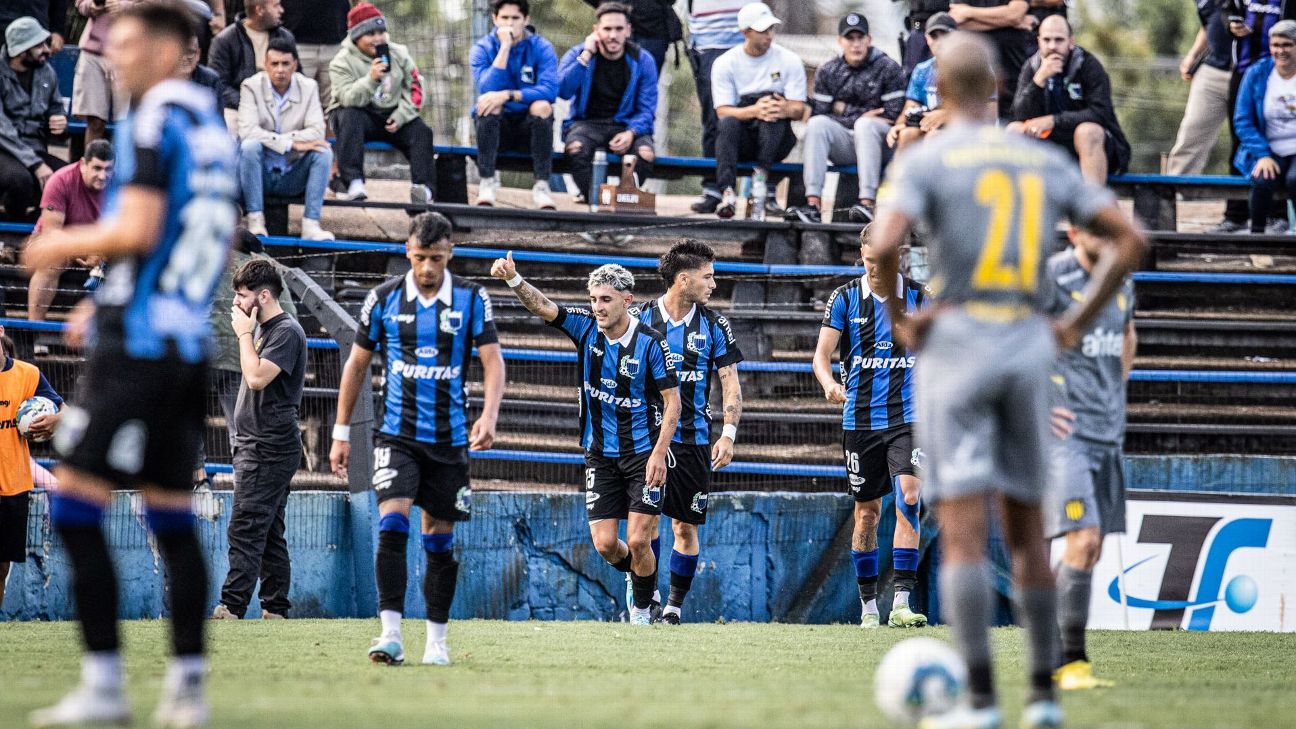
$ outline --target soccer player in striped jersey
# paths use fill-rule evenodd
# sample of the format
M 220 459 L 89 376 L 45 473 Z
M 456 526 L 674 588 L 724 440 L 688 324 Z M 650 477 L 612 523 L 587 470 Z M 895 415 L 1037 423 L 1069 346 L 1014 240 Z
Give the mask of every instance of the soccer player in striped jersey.
M 588 277 L 589 307 L 559 307 L 519 275 L 510 253 L 493 263 L 491 275 L 506 282 L 527 309 L 568 336 L 576 346 L 581 377 L 580 426 L 586 466 L 586 504 L 592 542 L 602 557 L 620 572 L 630 573 L 632 584 L 631 624 L 648 625 L 651 621 L 651 604 L 657 581 L 657 561 L 651 549 L 662 501 L 662 487 L 666 484 L 670 447 L 680 415 L 679 385 L 664 336 L 630 315 L 634 277 L 627 269 L 612 263 L 593 270 Z M 626 520 L 626 542 L 619 540 L 618 531 L 621 520 Z
M 698 527 L 705 523 L 711 471 L 723 468 L 733 459 L 733 449 L 742 407 L 742 397 L 737 365 L 743 358 L 727 318 L 705 306 L 715 288 L 713 249 L 697 240 L 681 240 L 659 259 L 659 271 L 668 289 L 663 296 L 638 310 L 639 321 L 664 334 L 680 382 L 681 416 L 670 448 L 676 463 L 668 472 L 661 513 L 673 521 L 674 543 L 669 561 L 670 589 L 661 622 L 679 625 L 682 604 L 691 586 L 699 558 Z M 724 426 L 720 438 L 712 445 L 709 397 L 714 375 L 721 382 Z
M 862 605 L 861 627 L 876 628 L 881 624 L 877 602 L 879 563 L 877 532 L 883 496 L 894 493 L 896 516 L 892 552 L 894 599 L 887 623 L 893 627 L 923 627 L 928 618 L 912 609 L 909 599 L 916 581 L 920 532 L 919 471 L 922 453 L 914 444 L 911 425 L 915 419 L 913 370 L 916 357 L 894 338 L 886 302 L 891 295 L 903 296 L 905 311 L 918 312 L 926 300 L 925 287 L 903 276 L 891 281 L 882 280 L 869 239 L 870 227 L 865 227 L 860 236 L 865 275 L 836 289 L 830 297 L 813 359 L 813 369 L 828 401 L 843 406 L 843 442 L 850 494 L 855 500 L 851 555 Z M 841 378 L 833 375 L 831 358 L 833 351 L 838 350 Z
M 411 505 L 418 505 L 422 512 L 421 535 L 427 561 L 423 584 L 427 613 L 427 638 L 423 664 L 450 664 L 446 635 L 459 567 L 453 553 L 454 523 L 470 519 L 471 505 L 468 453 L 492 447 L 506 377 L 490 300 L 485 289 L 446 270 L 453 255 L 450 221 L 438 213 L 424 212 L 413 219 L 405 250 L 412 269 L 405 275 L 391 279 L 370 291 L 361 310 L 356 338 L 342 373 L 330 461 L 335 475 L 347 478 L 351 416 L 374 353 L 381 350 L 385 384 L 382 409 L 374 439 L 373 481 L 380 512 L 376 570 L 382 633 L 367 653 L 375 663 L 400 664 L 404 659 L 401 625 L 407 582 L 406 552 Z M 484 403 L 481 416 L 469 427 L 465 379 L 474 346 L 483 367 Z

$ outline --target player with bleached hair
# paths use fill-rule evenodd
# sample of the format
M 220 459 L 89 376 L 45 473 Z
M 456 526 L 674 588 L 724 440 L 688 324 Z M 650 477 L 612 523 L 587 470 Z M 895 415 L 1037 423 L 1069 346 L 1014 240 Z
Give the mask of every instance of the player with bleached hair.
M 1043 535 L 1040 502 L 1049 478 L 1050 377 L 1058 349 L 1073 346 L 1140 259 L 1147 241 L 1127 220 L 1109 191 L 1085 182 L 1074 162 L 1052 146 L 1012 136 L 995 127 L 984 102 L 995 88 L 994 50 L 975 34 L 955 32 L 937 49 L 938 93 L 954 119 L 943 133 L 898 157 L 879 196 L 879 215 L 873 235 L 883 283 L 896 281 L 900 246 L 911 228 L 921 222 L 927 225 L 934 306 L 916 316 L 905 312 L 901 296 L 888 297 L 889 312 L 902 342 L 916 350 L 917 444 L 926 454 L 925 494 L 934 504 L 942 535 L 941 596 L 955 643 L 968 666 L 970 704 L 922 722 L 927 729 L 997 729 L 1002 723 L 993 684 L 988 630 L 993 611 L 992 578 L 985 555 L 992 504 L 1002 519 L 1020 617 L 1026 631 L 1029 696 L 1020 725 L 1027 729 L 1061 726 L 1063 719 L 1052 677 L 1057 664 L 1056 592 Z M 1105 240 L 1078 305 L 1056 320 L 1046 318 L 1050 288 L 1043 251 L 1063 216 Z
M 648 625 L 651 621 L 651 604 L 657 581 L 657 562 L 651 548 L 671 456 L 670 448 L 681 410 L 678 381 L 664 336 L 629 315 L 635 277 L 621 265 L 608 264 L 591 271 L 588 279 L 589 307 L 560 307 L 519 275 L 511 253 L 493 263 L 491 275 L 507 283 L 528 310 L 568 336 L 576 346 L 581 375 L 580 428 L 586 466 L 586 504 L 592 542 L 602 557 L 618 571 L 631 574 L 633 601 L 630 612 L 631 624 Z M 626 521 L 626 542 L 619 539 L 618 532 L 621 520 Z

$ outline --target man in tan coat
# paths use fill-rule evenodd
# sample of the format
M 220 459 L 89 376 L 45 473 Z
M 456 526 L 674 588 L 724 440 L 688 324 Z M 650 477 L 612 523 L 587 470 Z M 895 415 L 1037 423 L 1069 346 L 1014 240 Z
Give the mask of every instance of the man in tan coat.
M 308 240 L 333 240 L 334 236 L 320 227 L 320 217 L 333 157 L 332 151 L 325 139 L 325 123 L 317 83 L 297 73 L 296 53 L 292 42 L 273 38 L 267 48 L 263 71 L 250 76 L 241 84 L 238 114 L 238 135 L 241 140 L 239 171 L 247 228 L 255 235 L 266 236 L 263 193 L 289 197 L 304 195 L 304 212 L 301 227 L 301 237 Z

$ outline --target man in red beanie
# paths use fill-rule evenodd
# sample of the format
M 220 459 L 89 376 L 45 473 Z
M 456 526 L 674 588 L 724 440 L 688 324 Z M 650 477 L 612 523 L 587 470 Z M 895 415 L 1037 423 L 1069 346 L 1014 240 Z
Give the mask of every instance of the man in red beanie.
M 418 117 L 423 95 L 417 67 L 405 46 L 388 42 L 386 18 L 374 5 L 361 1 L 347 15 L 348 35 L 329 67 L 332 84 L 332 96 L 326 108 L 336 135 L 335 154 L 339 178 L 347 189 L 338 198 L 345 200 L 367 200 L 363 167 L 365 141 L 377 140 L 391 143 L 408 158 L 411 170 L 411 202 L 418 205 L 431 204 L 435 195 L 435 168 L 432 130 Z

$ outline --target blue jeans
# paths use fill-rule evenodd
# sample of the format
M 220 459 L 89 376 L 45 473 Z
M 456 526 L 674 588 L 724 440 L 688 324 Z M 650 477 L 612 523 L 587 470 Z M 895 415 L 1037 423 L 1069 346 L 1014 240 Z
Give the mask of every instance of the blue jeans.
M 264 193 L 291 198 L 304 193 L 304 218 L 319 221 L 333 158 L 332 150 L 314 150 L 306 153 L 282 173 L 265 168 L 263 143 L 255 140 L 243 140 L 240 145 L 239 176 L 244 206 L 247 213 L 264 212 Z

